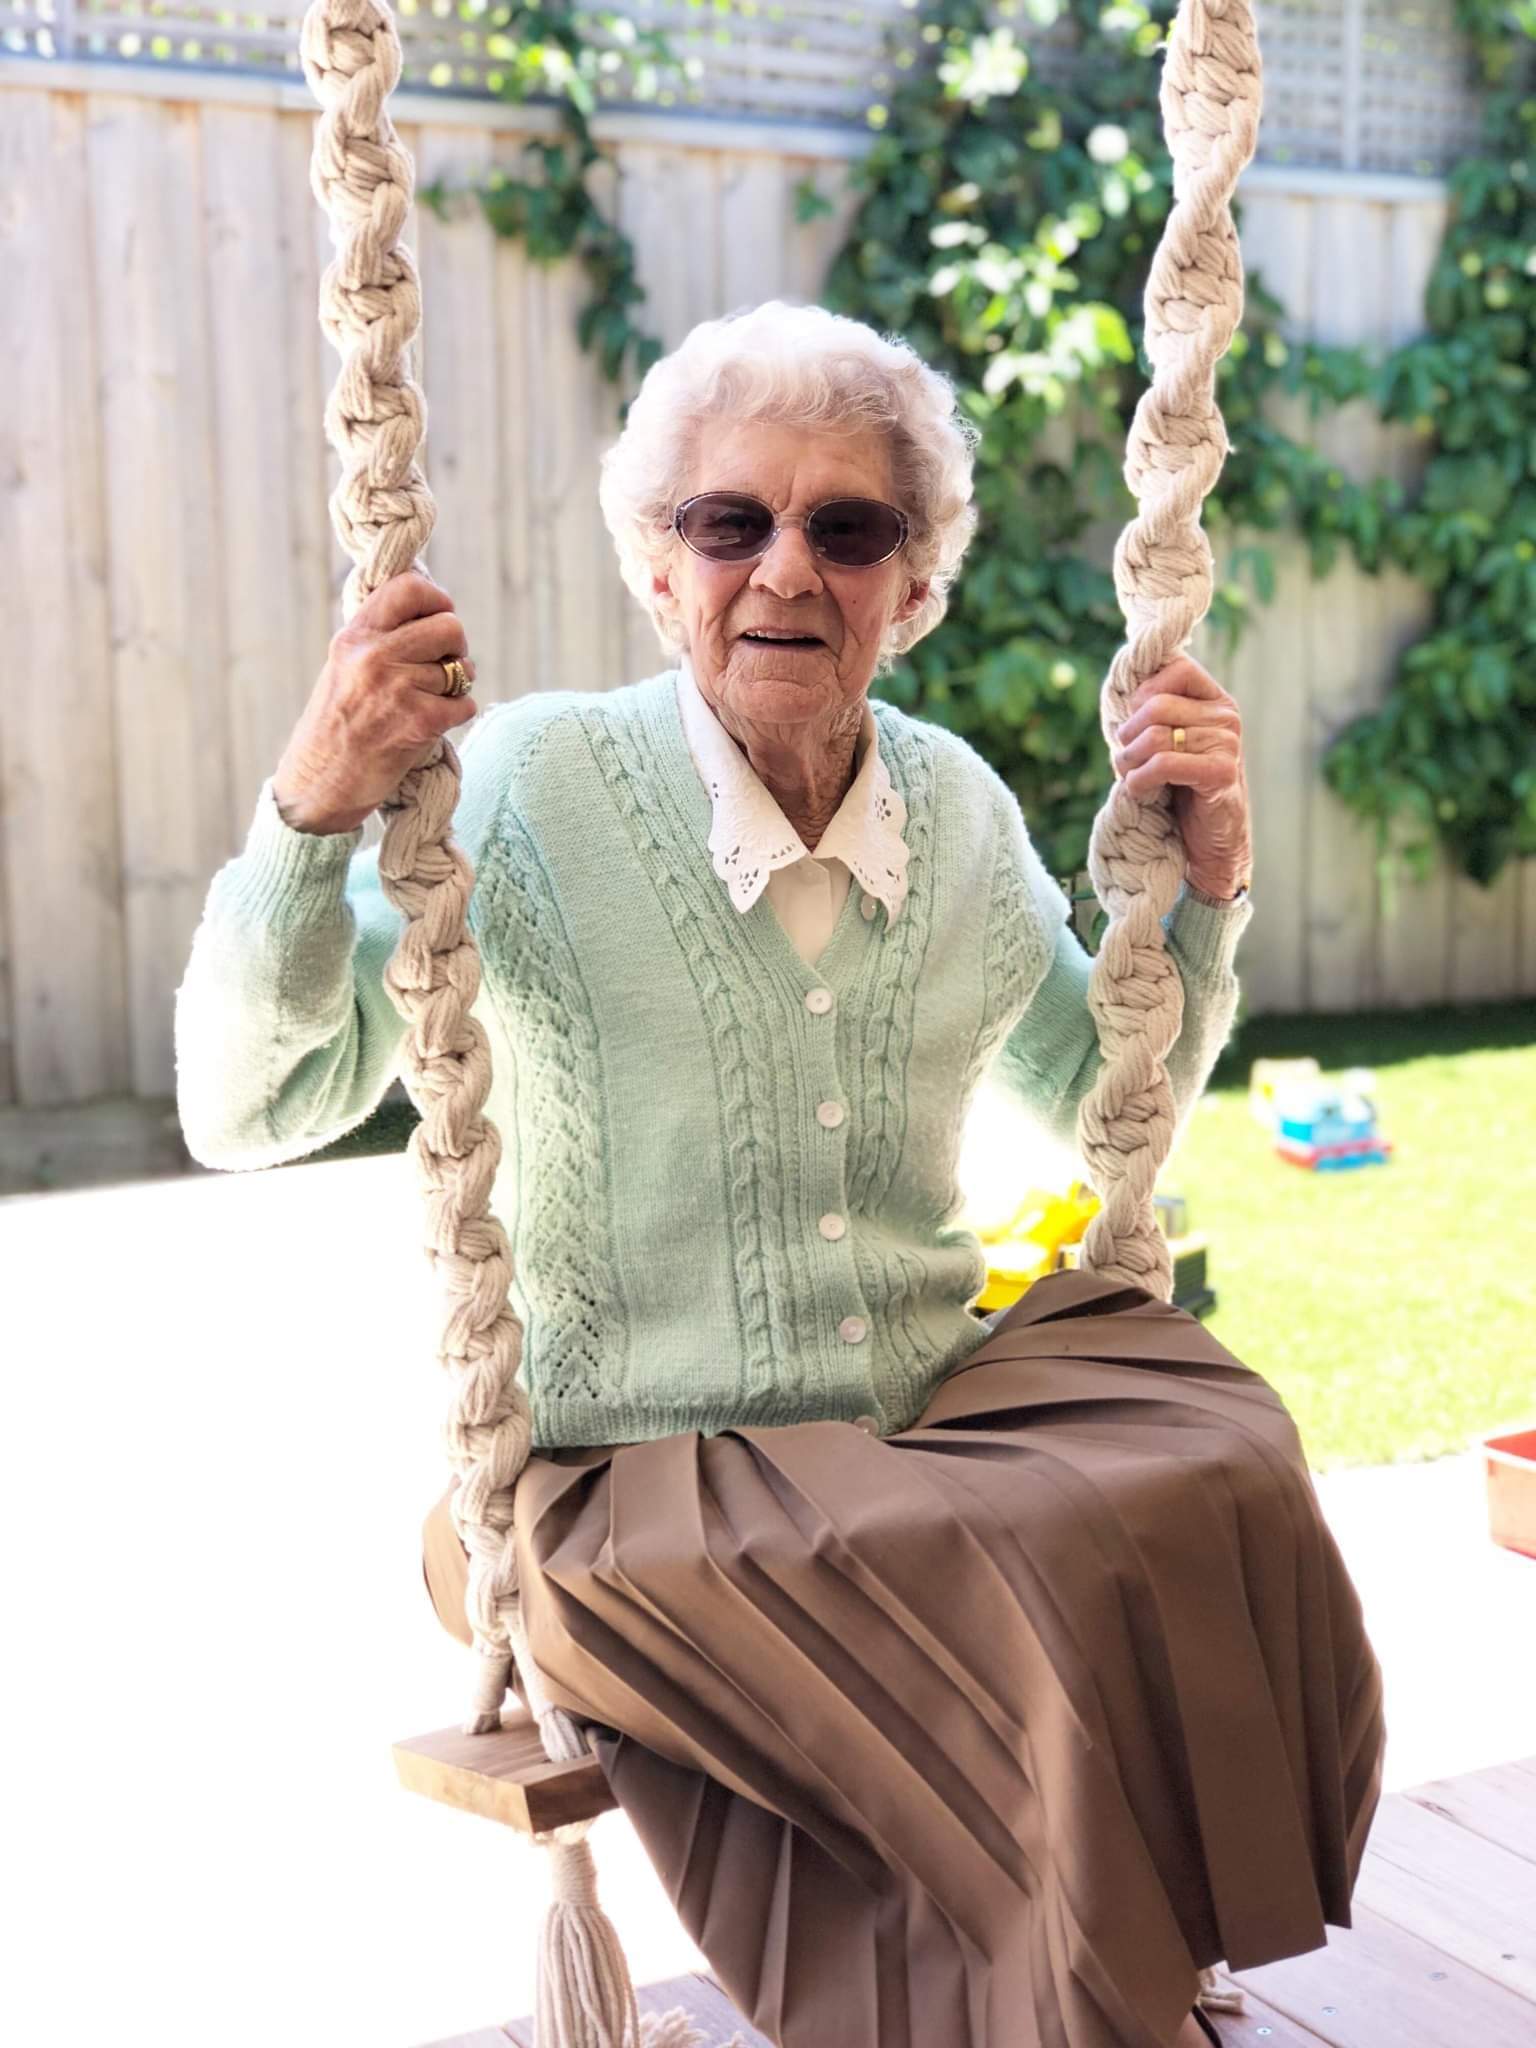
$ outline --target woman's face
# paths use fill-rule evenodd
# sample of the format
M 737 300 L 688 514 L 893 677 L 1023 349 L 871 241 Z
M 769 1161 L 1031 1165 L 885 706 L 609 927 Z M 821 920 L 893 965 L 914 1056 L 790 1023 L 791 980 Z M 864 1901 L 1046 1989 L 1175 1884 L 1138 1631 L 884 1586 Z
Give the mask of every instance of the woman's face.
M 850 435 L 817 433 L 770 423 L 715 421 L 704 427 L 686 496 L 711 489 L 752 493 L 771 507 L 777 521 L 788 519 L 765 554 L 750 563 L 718 563 L 700 557 L 676 538 L 669 573 L 654 580 L 655 593 L 685 624 L 693 669 L 706 700 L 732 714 L 731 722 L 768 726 L 836 722 L 844 708 L 864 698 L 887 626 L 919 609 L 929 586 L 911 581 L 904 548 L 884 562 L 865 568 L 839 567 L 815 555 L 802 522 L 820 503 L 840 497 L 867 497 L 893 503 L 887 444 L 877 429 Z M 817 636 L 812 647 L 774 647 L 742 637 L 753 628 L 772 628 Z

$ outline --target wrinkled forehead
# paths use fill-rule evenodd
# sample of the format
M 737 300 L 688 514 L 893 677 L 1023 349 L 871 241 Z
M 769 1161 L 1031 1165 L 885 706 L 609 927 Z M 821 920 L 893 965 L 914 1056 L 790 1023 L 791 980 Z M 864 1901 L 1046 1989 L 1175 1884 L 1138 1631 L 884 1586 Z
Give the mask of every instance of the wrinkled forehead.
M 749 492 L 767 502 L 777 514 L 804 512 L 832 497 L 890 498 L 891 466 L 888 442 L 880 430 L 865 428 L 851 434 L 755 421 L 712 420 L 704 422 L 697 432 L 689 491 L 734 490 Z

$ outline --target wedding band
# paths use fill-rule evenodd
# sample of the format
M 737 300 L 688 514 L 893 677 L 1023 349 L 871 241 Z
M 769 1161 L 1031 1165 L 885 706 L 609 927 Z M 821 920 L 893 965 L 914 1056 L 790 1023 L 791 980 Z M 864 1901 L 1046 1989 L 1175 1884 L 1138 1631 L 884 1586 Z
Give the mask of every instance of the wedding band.
M 1173 746 L 1176 751 L 1185 746 L 1185 729 L 1177 726 L 1173 731 Z
M 447 687 L 443 694 L 449 697 L 459 697 L 469 694 L 472 686 L 462 661 L 458 658 L 443 657 L 438 659 L 447 679 Z

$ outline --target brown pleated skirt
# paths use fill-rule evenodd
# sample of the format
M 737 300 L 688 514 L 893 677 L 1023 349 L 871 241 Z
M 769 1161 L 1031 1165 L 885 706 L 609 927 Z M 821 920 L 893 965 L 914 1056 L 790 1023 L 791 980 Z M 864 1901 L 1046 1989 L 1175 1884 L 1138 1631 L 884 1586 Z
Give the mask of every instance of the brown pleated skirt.
M 555 1702 L 595 1724 L 596 1754 L 688 1931 L 739 2010 L 783 2048 L 1163 2048 L 1196 1999 L 1199 1967 L 1249 1968 L 1325 1945 L 1327 1925 L 1351 1926 L 1351 1897 L 1381 1789 L 1383 1684 L 1356 1592 L 1321 1511 L 1296 1428 L 1278 1394 L 1183 1310 L 1079 1271 L 1036 1282 L 907 1429 L 882 1440 L 849 1423 L 820 1421 L 534 1454 L 519 1484 L 514 1517 L 531 1651 Z M 425 1574 L 440 1619 L 464 1641 L 467 1562 L 443 1498 L 427 1519 Z

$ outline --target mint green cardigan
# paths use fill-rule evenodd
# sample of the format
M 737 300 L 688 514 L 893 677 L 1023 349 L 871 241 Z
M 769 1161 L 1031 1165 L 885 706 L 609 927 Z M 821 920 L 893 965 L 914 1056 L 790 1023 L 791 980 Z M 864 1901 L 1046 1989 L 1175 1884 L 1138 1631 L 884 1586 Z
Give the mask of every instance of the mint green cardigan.
M 509 1235 L 535 1448 L 645 1440 L 680 1431 L 874 1416 L 884 1434 L 911 1425 L 944 1375 L 987 1337 L 973 1302 L 987 1270 L 978 1236 L 953 1221 L 963 1202 L 956 1171 L 966 1109 L 986 1074 L 1067 1145 L 1101 1061 L 1085 993 L 1091 965 L 1007 785 L 964 739 L 872 697 L 882 757 L 908 808 L 909 894 L 896 921 L 865 918 L 856 886 L 816 964 L 802 961 L 765 898 L 739 913 L 710 865 L 710 799 L 686 745 L 672 669 L 608 692 L 540 691 L 487 709 L 468 732 L 455 831 L 477 874 L 469 912 L 483 967 L 474 1012 L 489 1035 L 495 1081 L 486 1107 L 504 1142 L 492 1204 Z M 178 1102 L 190 1152 L 208 1166 L 249 1170 L 309 1154 L 366 1119 L 397 1072 L 404 1028 L 381 979 L 404 922 L 385 897 L 360 831 L 312 836 L 286 826 L 264 783 L 244 850 L 214 875 L 175 1007 Z M 1238 993 L 1232 957 L 1252 906 L 1212 907 L 1182 896 L 1164 923 L 1185 992 L 1184 1027 L 1167 1063 L 1182 1127 L 1231 1029 Z

